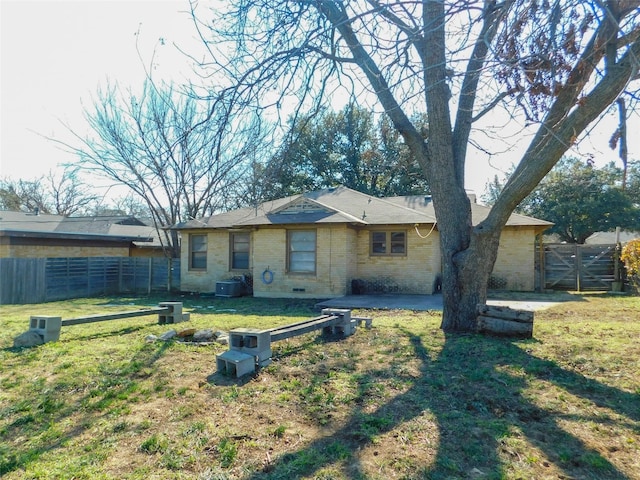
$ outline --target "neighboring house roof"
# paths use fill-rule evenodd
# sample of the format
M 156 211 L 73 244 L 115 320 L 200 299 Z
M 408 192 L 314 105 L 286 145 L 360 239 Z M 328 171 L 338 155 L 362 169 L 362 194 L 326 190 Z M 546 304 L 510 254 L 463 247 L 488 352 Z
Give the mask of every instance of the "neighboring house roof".
M 604 245 L 609 244 L 615 244 L 617 239 L 622 244 L 626 243 L 634 239 L 640 238 L 640 232 L 624 231 L 620 231 L 618 237 L 616 236 L 616 232 L 597 232 L 588 237 L 585 241 L 585 244 L 591 244 L 593 245 L 600 244 Z
M 199 220 L 193 220 L 175 225 L 174 229 L 238 228 L 267 225 L 346 223 L 365 226 L 378 225 L 413 224 L 435 224 L 437 219 L 429 196 L 411 196 L 378 198 L 341 186 L 297 195 L 263 203 L 254 208 L 244 208 L 216 215 Z M 537 226 L 541 231 L 552 225 L 548 222 L 530 217 L 512 214 L 506 226 Z M 472 214 L 474 225 L 486 217 L 490 208 L 472 202 Z
M 160 246 L 155 228 L 147 225 L 133 217 L 105 216 L 87 217 L 67 217 L 59 215 L 42 214 L 8 211 L 0 211 L 0 236 L 50 238 L 58 238 L 84 240 L 98 240 L 125 241 L 144 244 L 144 246 Z

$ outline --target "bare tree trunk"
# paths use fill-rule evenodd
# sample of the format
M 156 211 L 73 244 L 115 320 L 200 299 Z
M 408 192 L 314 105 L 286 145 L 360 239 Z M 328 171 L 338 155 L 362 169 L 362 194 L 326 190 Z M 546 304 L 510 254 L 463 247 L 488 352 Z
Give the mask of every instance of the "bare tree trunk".
M 459 233 L 457 239 L 450 234 L 448 238 L 441 235 L 441 246 L 443 253 L 443 315 L 441 327 L 445 332 L 468 332 L 476 330 L 477 314 L 477 305 L 486 303 L 489 278 L 497 257 L 499 238 L 499 232 L 484 232 L 473 229 L 470 238 L 470 244 L 467 248 L 456 251 L 452 246 L 463 241 Z

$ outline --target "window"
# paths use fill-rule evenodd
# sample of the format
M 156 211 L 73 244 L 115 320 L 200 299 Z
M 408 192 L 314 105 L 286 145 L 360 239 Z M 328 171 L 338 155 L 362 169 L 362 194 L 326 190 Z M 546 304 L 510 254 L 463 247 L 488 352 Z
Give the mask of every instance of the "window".
M 230 242 L 231 246 L 230 250 L 231 260 L 230 262 L 232 270 L 249 270 L 250 234 L 246 232 L 240 233 L 230 233 Z
M 196 270 L 205 270 L 207 265 L 207 235 L 201 234 L 191 234 L 189 237 L 189 268 Z
M 288 232 L 288 272 L 297 273 L 315 273 L 316 269 L 316 230 L 292 230 Z
M 373 231 L 370 235 L 370 251 L 372 256 L 382 256 L 386 255 L 391 256 L 402 256 L 406 255 L 406 232 L 380 231 Z

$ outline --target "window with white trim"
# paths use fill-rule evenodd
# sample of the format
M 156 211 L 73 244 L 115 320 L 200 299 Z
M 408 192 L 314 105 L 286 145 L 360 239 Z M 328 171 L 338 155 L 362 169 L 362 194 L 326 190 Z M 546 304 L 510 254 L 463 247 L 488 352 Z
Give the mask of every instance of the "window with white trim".
M 206 270 L 207 264 L 207 234 L 189 234 L 189 269 L 194 270 Z
M 249 270 L 250 237 L 250 232 L 235 232 L 230 234 L 230 265 L 232 270 Z
M 287 262 L 287 271 L 291 273 L 307 273 L 312 274 L 316 272 L 316 251 L 317 239 L 315 230 L 289 230 L 287 233 L 287 245 L 288 249 Z

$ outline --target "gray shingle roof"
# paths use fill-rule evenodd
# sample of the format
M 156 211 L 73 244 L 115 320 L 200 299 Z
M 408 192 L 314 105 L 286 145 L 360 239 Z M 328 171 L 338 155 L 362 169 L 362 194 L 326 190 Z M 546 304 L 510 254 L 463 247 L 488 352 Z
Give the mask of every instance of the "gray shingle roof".
M 635 239 L 640 238 L 640 231 L 636 232 L 630 231 L 621 231 L 617 236 L 615 231 L 611 232 L 597 232 L 593 234 L 585 240 L 586 244 L 615 244 L 617 239 L 623 244 Z
M 388 200 L 395 203 L 424 212 L 435 217 L 435 212 L 433 204 L 428 196 L 400 196 L 398 197 L 390 197 Z M 527 226 L 548 227 L 554 224 L 553 223 L 528 216 L 512 213 L 509 218 L 506 224 L 508 226 Z M 472 222 L 475 226 L 487 217 L 490 211 L 490 207 L 472 202 L 471 204 Z
M 297 195 L 263 203 L 254 208 L 244 208 L 216 215 L 200 220 L 193 220 L 176 225 L 175 229 L 223 228 L 237 228 L 266 225 L 345 223 L 363 225 L 436 224 L 435 212 L 429 197 L 421 196 L 413 196 L 378 198 L 343 187 L 336 187 Z M 525 216 L 513 214 L 507 223 L 508 226 L 522 225 L 544 227 L 550 226 L 551 223 Z M 472 214 L 474 225 L 488 216 L 489 208 L 472 202 Z
M 147 225 L 133 217 L 111 216 L 79 217 L 67 217 L 59 215 L 40 214 L 10 211 L 0 211 L 0 235 L 7 236 L 27 236 L 43 238 L 63 238 L 92 239 L 143 242 L 145 246 L 159 245 L 155 228 Z

